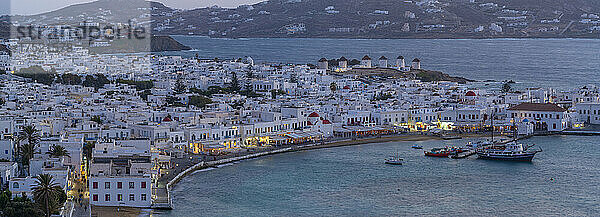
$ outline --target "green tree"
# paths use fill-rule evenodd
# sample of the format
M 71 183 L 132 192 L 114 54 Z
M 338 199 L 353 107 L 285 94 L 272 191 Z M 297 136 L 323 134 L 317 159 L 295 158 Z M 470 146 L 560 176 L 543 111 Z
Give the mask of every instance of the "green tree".
M 512 92 L 512 88 L 510 83 L 507 82 L 503 84 L 502 88 L 502 92 L 507 93 Z
M 86 159 L 86 163 L 88 163 L 88 165 L 92 157 L 92 152 L 95 147 L 95 142 L 86 142 L 83 147 L 82 149 L 83 155 Z
M 39 130 L 33 125 L 25 125 L 27 126 L 23 126 L 19 135 L 19 140 L 24 141 L 22 140 L 27 140 L 27 142 L 33 144 L 37 144 L 37 141 L 38 143 L 40 139 Z
M 231 73 L 232 78 L 231 76 L 232 81 L 230 85 L 230 88 L 231 92 L 238 92 L 240 89 L 239 81 L 237 77 L 237 73 L 233 72 Z
M 55 81 L 56 77 L 56 72 L 55 70 L 49 71 L 44 70 L 41 66 L 32 66 L 28 68 L 24 68 L 20 70 L 16 73 L 14 75 L 33 80 L 33 82 L 39 83 L 47 85 L 50 85 Z
M 86 87 L 92 87 L 96 90 L 97 90 L 104 87 L 105 85 L 110 83 L 110 79 L 109 81 L 103 74 L 99 74 L 99 73 L 92 76 L 93 75 L 88 75 L 86 76 L 84 81 L 83 81 L 82 85 Z
M 197 107 L 202 108 L 207 107 L 205 106 L 214 102 L 209 98 L 204 96 L 198 95 L 193 95 L 195 96 L 190 96 L 189 101 L 189 105 L 193 105 Z
M 249 80 L 254 78 L 254 76 L 253 71 L 249 69 L 246 73 L 246 79 Z
M 140 91 L 139 93 L 140 99 L 141 97 L 144 101 L 148 101 L 148 96 L 152 94 L 151 91 L 152 90 L 143 90 L 145 91 Z
M 16 197 L 11 199 L 12 194 L 9 190 L 5 190 L 0 193 L 0 216 L 14 217 L 35 216 L 43 216 L 44 213 L 37 204 L 33 203 L 29 198 L 25 197 Z
M 67 85 L 80 85 L 82 82 L 82 80 L 80 76 L 78 75 L 67 73 L 60 76 L 60 83 Z
M 63 191 L 59 184 L 55 183 L 52 176 L 48 174 L 41 174 L 36 177 L 35 185 L 32 189 L 34 197 L 35 202 L 42 206 L 47 217 L 49 217 L 57 208 L 61 206 L 60 202 L 61 192 Z
M 151 81 L 137 81 L 129 80 L 117 79 L 117 83 L 125 84 L 130 85 L 134 85 L 137 91 L 139 91 L 151 89 L 154 87 L 154 83 Z
M 337 84 L 334 82 L 333 81 L 330 85 L 330 90 L 333 92 L 331 93 L 335 93 L 337 89 Z
M 182 94 L 186 92 L 186 87 L 182 79 L 180 78 L 182 77 L 178 77 L 175 83 L 174 91 L 178 94 Z
M 291 74 L 290 77 L 290 83 L 297 83 L 298 82 L 297 75 L 295 74 Z
M 35 152 L 35 145 L 37 144 L 27 143 L 25 144 L 23 144 L 18 147 L 18 154 L 20 161 L 21 165 L 23 165 L 25 171 L 29 168 L 30 158 L 31 160 L 34 156 Z
M 5 191 L 0 192 L 0 210 L 5 210 L 6 207 L 10 204 L 12 195 L 8 189 L 4 190 Z
M 276 99 L 277 97 L 277 95 L 285 95 L 286 93 L 285 91 L 281 90 L 271 90 L 270 93 L 271 91 L 271 95 L 272 99 Z
M 66 156 L 64 157 L 69 157 L 70 155 L 66 149 L 62 146 L 58 145 L 52 145 L 47 153 L 48 154 L 52 157 L 57 157 L 55 158 Z
M 103 123 L 103 121 L 101 117 L 97 115 L 93 116 L 90 120 L 97 123 L 97 124 L 102 125 Z
M 112 82 L 103 74 L 97 73 L 96 75 L 95 73 L 96 83 L 94 83 L 94 87 L 98 87 L 98 89 L 104 87 L 104 85 L 109 84 Z
M 249 93 L 254 91 L 253 88 L 252 84 L 249 82 L 248 81 L 245 85 L 244 90 L 244 92 Z

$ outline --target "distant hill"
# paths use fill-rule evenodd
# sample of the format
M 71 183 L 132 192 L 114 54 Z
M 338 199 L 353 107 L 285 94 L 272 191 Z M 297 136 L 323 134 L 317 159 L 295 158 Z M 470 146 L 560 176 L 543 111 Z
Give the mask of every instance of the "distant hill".
M 78 24 L 84 21 L 101 23 L 127 23 L 131 21 L 137 25 L 149 25 L 154 35 L 201 35 L 213 37 L 318 37 L 341 38 L 485 38 L 508 37 L 575 37 L 600 38 L 600 1 L 596 0 L 359 0 L 271 0 L 252 5 L 244 5 L 233 9 L 214 7 L 189 10 L 180 10 L 172 9 L 160 3 L 141 0 L 100 0 L 95 2 L 75 5 L 51 12 L 32 16 L 18 16 L 10 17 L 10 21 L 19 25 L 38 24 Z
M 155 23 L 162 34 L 197 34 L 215 37 L 318 37 L 349 38 L 479 38 L 502 37 L 598 37 L 598 30 L 594 32 L 590 30 L 594 25 L 579 23 L 583 14 L 600 14 L 600 0 L 477 0 L 473 3 L 467 0 L 412 1 L 384 0 L 271 0 L 250 6 L 241 6 L 235 9 L 204 8 L 180 12 L 171 17 L 158 17 Z M 166 20 L 171 21 L 181 18 L 177 23 L 171 23 L 167 29 L 161 24 Z M 494 25 L 501 27 L 502 31 L 492 29 Z M 180 25 L 187 28 L 175 28 Z
M 58 10 L 41 14 L 28 16 L 12 16 L 9 20 L 24 25 L 32 23 L 37 24 L 49 24 L 47 25 L 60 24 L 77 25 L 84 21 L 88 22 L 109 23 L 127 23 L 131 20 L 142 21 L 151 20 L 151 16 L 159 16 L 163 13 L 168 13 L 174 11 L 161 3 L 142 0 L 99 0 L 92 2 L 72 5 Z

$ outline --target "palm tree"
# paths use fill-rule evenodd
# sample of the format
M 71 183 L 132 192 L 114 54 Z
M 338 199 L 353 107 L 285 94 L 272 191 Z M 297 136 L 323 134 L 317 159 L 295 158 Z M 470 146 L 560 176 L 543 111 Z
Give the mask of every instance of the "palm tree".
M 66 157 L 70 157 L 69 153 L 67 151 L 63 146 L 57 145 L 52 145 L 47 153 L 48 154 L 52 157 L 56 157 L 56 158 L 64 156 Z
M 20 161 L 23 166 L 23 168 L 21 169 L 28 168 L 29 164 L 29 160 L 33 158 L 34 157 L 35 149 L 35 145 L 30 143 L 28 143 L 26 144 L 21 145 L 18 147 L 19 159 Z
M 54 209 L 51 209 L 55 206 L 59 199 L 62 189 L 59 184 L 55 183 L 52 176 L 48 174 L 41 174 L 36 177 L 35 186 L 32 188 L 35 201 L 43 207 L 47 217 L 49 217 Z
M 22 127 L 19 137 L 19 140 L 24 141 L 22 140 L 27 140 L 28 143 L 33 144 L 37 144 L 37 141 L 38 143 L 40 139 L 39 130 L 33 125 L 28 125 Z

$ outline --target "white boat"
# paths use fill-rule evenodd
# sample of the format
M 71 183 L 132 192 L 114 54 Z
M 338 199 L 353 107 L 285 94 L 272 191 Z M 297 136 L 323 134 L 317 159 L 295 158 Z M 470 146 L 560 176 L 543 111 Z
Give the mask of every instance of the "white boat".
M 399 153 L 395 153 L 397 154 L 394 156 L 390 156 L 389 158 L 385 159 L 385 164 L 398 165 L 402 165 L 403 159 L 399 157 Z
M 403 161 L 403 159 L 395 157 L 391 157 L 387 159 L 385 159 L 385 164 L 398 165 L 402 165 Z
M 543 151 L 541 150 L 529 150 L 530 146 L 525 148 L 522 144 L 518 144 L 514 142 L 512 142 L 505 145 L 496 145 L 489 147 L 481 148 L 477 150 L 477 154 L 480 159 L 496 160 L 519 161 L 532 161 L 536 153 Z

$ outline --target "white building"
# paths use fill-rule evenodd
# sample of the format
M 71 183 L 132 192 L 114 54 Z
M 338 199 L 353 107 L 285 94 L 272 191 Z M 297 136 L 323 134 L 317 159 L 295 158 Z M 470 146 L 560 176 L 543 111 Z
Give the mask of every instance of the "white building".
M 17 163 L 13 162 L 0 162 L 0 187 L 5 187 L 3 186 L 8 185 L 9 181 L 10 180 L 14 177 L 16 177 L 18 172 L 17 167 Z
M 405 61 L 403 56 L 398 56 L 396 60 L 396 62 L 395 66 L 400 69 L 406 68 L 405 67 Z
M 530 122 L 534 124 L 534 131 L 548 131 L 552 132 L 561 131 L 569 127 L 569 118 L 567 110 L 554 104 L 546 103 L 523 103 L 516 106 L 512 107 L 507 110 L 509 114 L 508 117 L 514 119 L 517 123 L 526 122 Z
M 387 57 L 383 56 L 382 55 L 379 59 L 379 65 L 377 65 L 381 68 L 387 68 L 388 66 L 388 61 Z
M 349 66 L 346 65 L 348 64 L 348 60 L 346 58 L 342 56 L 338 61 L 338 67 L 341 69 L 345 69 Z
M 372 59 L 367 55 L 366 55 L 362 58 L 361 62 L 361 66 L 365 68 L 372 68 Z
M 11 161 L 13 160 L 14 148 L 14 144 L 13 140 L 5 139 L 7 140 L 0 140 L 0 159 L 8 160 Z
M 318 67 L 319 69 L 323 69 L 327 70 L 328 68 L 328 62 L 326 58 L 321 58 L 318 62 Z
M 11 69 L 10 50 L 4 45 L 0 44 L 0 71 L 6 70 L 10 70 Z
M 90 200 L 90 204 L 96 206 L 118 206 L 147 208 L 151 207 L 152 201 L 152 165 L 149 141 L 145 144 L 133 142 L 121 141 L 112 141 L 97 143 L 95 147 L 90 165 L 89 184 Z
M 412 65 L 412 69 L 421 69 L 421 66 L 420 59 L 416 58 L 414 60 L 413 58 Z
M 600 124 L 600 103 L 577 103 L 575 107 L 576 112 L 575 117 L 577 118 L 577 122 L 581 123 L 594 124 Z

